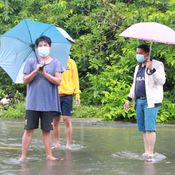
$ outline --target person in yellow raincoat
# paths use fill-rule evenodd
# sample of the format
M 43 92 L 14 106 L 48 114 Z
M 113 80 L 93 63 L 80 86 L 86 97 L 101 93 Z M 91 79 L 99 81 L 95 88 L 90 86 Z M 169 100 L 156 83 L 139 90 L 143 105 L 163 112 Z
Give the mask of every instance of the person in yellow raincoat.
M 71 121 L 73 102 L 73 98 L 75 95 L 76 105 L 80 105 L 80 94 L 79 79 L 77 67 L 75 61 L 69 57 L 68 62 L 67 68 L 62 74 L 62 78 L 61 83 L 59 87 L 60 102 L 61 108 L 61 114 L 56 115 L 53 120 L 54 136 L 55 143 L 55 147 L 59 148 L 61 147 L 60 140 L 59 128 L 60 116 L 61 116 L 63 120 L 65 125 L 66 143 L 66 149 L 71 149 L 71 145 L 72 129 L 72 119 Z

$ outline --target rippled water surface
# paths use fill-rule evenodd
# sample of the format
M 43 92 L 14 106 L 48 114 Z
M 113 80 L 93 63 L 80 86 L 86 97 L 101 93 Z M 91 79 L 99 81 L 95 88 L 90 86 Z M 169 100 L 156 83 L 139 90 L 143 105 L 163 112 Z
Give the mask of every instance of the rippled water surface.
M 28 160 L 24 163 L 20 163 L 19 160 L 21 150 L 21 138 L 23 131 L 23 122 L 9 122 L 0 121 L 1 132 L 0 133 L 0 174 L 5 175 L 174 175 L 175 169 L 175 126 L 163 127 L 159 127 L 158 130 L 156 147 L 155 160 L 153 163 L 145 162 L 141 155 L 143 152 L 142 137 L 137 130 L 135 125 L 105 125 L 107 126 L 86 125 L 82 123 L 74 124 L 73 133 L 73 138 L 72 151 L 65 151 L 64 125 L 61 125 L 61 138 L 62 146 L 60 150 L 54 149 L 53 150 L 54 155 L 60 159 L 57 161 L 46 161 L 44 149 L 41 139 L 41 132 L 39 129 L 35 131 L 31 145 L 28 154 Z

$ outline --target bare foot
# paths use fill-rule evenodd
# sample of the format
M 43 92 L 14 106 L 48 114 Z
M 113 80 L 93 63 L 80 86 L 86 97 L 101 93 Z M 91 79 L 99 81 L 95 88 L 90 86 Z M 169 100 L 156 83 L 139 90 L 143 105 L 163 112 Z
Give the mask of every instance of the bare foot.
M 148 157 L 149 154 L 145 152 L 145 153 L 142 154 L 143 157 Z
M 61 148 L 61 144 L 60 143 L 56 143 L 58 144 L 55 144 L 55 148 L 61 149 L 59 148 Z
M 59 159 L 53 156 L 48 156 L 47 155 L 46 160 L 57 160 Z
M 56 144 L 51 148 L 54 149 L 61 149 L 61 145 L 62 144 L 58 143 Z
M 147 159 L 145 160 L 148 162 L 153 162 L 154 160 L 154 156 L 152 155 L 148 155 Z
M 70 150 L 71 150 L 71 145 L 66 145 L 65 149 Z
M 19 160 L 21 162 L 25 162 L 26 161 L 26 157 L 22 156 L 21 156 Z

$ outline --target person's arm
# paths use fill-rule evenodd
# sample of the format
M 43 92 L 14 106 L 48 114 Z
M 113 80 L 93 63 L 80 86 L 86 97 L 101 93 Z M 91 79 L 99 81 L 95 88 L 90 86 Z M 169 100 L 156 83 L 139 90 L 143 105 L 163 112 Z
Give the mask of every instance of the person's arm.
M 148 72 L 146 73 L 150 76 L 152 76 L 155 83 L 155 84 L 164 85 L 166 80 L 164 68 L 164 66 L 162 62 L 160 62 L 153 64 L 151 60 L 150 62 L 147 63 Z
M 139 66 L 138 64 L 135 68 L 133 79 L 132 86 L 131 85 L 130 91 L 127 98 L 128 101 L 132 101 L 133 98 L 134 100 L 135 96 L 135 87 L 136 75 L 138 71 Z
M 128 111 L 130 107 L 130 103 L 132 100 L 134 95 L 133 94 L 134 88 L 133 90 L 134 86 L 134 81 L 131 87 L 130 92 L 127 98 L 127 99 L 124 104 L 124 111 L 127 112 L 128 112 Z
M 138 70 L 138 66 L 137 65 L 135 69 L 134 76 L 132 86 L 131 85 L 130 91 L 128 95 L 127 99 L 124 104 L 124 111 L 127 112 L 128 112 L 128 111 L 130 107 L 130 103 L 134 97 L 135 95 L 135 82 L 136 74 Z
M 35 77 L 38 73 L 40 69 L 43 65 L 39 64 L 38 64 L 35 70 L 34 69 L 31 73 L 27 74 L 24 74 L 23 79 L 24 84 L 29 84 Z
M 55 75 L 56 76 L 53 76 L 46 72 L 44 68 L 42 72 L 43 74 L 43 75 L 47 80 L 53 84 L 58 85 L 59 86 L 61 82 L 61 73 L 60 72 L 56 72 Z
M 79 105 L 80 103 L 80 92 L 79 81 L 78 70 L 75 62 L 73 60 L 73 63 L 72 76 L 75 87 L 74 92 L 76 100 L 76 104 Z
M 165 74 L 164 67 L 163 63 L 160 63 L 159 66 L 155 67 L 155 71 L 156 69 L 155 73 L 152 74 L 154 75 L 152 75 L 154 79 L 154 81 L 155 83 L 160 85 L 164 85 L 166 80 Z

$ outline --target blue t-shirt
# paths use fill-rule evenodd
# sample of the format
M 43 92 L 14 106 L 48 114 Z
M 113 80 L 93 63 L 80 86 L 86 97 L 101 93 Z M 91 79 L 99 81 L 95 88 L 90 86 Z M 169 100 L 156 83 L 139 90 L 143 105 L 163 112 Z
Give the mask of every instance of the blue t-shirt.
M 50 82 L 44 77 L 40 71 L 38 73 L 32 81 L 28 84 L 27 85 L 26 107 L 26 110 L 45 111 L 56 111 L 60 112 L 60 102 L 58 94 L 58 86 Z M 53 59 L 49 64 L 45 65 L 45 68 L 46 72 L 53 76 L 54 76 L 56 72 L 63 72 L 63 69 L 61 64 L 57 59 Z M 25 74 L 29 74 L 34 70 L 35 70 L 38 63 L 36 59 L 37 58 L 30 58 L 26 63 L 23 72 Z
M 141 97 L 146 97 L 145 82 L 145 72 L 146 66 L 142 67 L 140 64 L 137 74 L 136 79 L 136 83 L 135 90 L 136 98 Z

